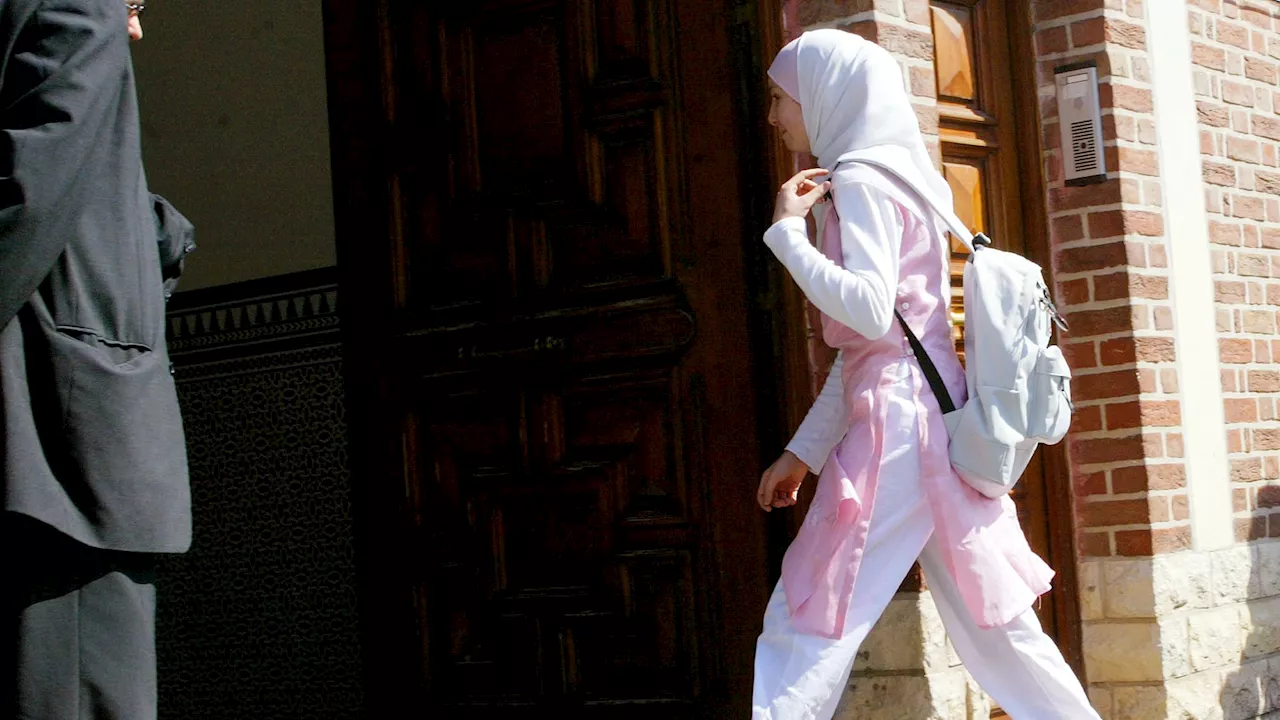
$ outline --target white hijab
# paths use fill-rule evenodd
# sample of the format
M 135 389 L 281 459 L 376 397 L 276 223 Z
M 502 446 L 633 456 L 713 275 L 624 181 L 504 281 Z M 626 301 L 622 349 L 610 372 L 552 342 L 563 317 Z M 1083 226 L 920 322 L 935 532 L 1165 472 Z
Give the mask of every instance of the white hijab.
M 859 161 L 878 166 L 902 180 L 934 208 L 952 208 L 951 188 L 935 167 L 925 147 L 916 116 L 906 91 L 901 67 L 885 49 L 854 34 L 834 29 L 808 31 L 782 49 L 768 72 L 775 82 L 800 104 L 811 149 L 822 167 L 833 170 L 838 163 Z

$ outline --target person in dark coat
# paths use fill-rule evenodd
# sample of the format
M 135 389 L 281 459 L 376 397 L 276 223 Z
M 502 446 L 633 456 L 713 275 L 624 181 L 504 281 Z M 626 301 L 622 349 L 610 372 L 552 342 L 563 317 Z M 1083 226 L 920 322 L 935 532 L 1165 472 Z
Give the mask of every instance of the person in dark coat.
M 4 0 L 0 2 L 0 443 L 0 482 L 4 505 L 0 520 L 0 589 L 6 612 L 0 656 L 0 715 L 35 720 L 88 718 L 142 720 L 156 717 L 153 567 L 158 554 L 185 552 L 191 543 L 190 497 L 184 435 L 165 339 L 165 300 L 193 243 L 193 227 L 165 201 L 149 192 L 142 165 L 138 111 L 128 37 L 141 37 L 141 4 L 114 0 Z

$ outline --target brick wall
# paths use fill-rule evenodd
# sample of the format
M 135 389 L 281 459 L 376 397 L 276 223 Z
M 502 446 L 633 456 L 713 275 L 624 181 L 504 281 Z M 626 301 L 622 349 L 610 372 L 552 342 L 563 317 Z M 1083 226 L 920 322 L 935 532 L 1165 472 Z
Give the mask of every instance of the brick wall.
M 1214 261 L 1217 315 L 1236 516 L 1237 539 L 1242 542 L 1280 535 L 1280 477 L 1280 434 L 1275 393 L 1280 390 L 1280 346 L 1276 309 L 1280 304 L 1280 226 L 1280 174 L 1276 141 L 1280 140 L 1280 120 L 1274 111 L 1280 106 L 1280 37 L 1275 28 L 1276 3 L 1269 2 L 1240 6 L 1220 0 L 1196 0 L 1190 3 L 1195 89 L 1199 106 L 1204 175 Z
M 1105 717 L 1164 717 L 1163 629 L 1157 617 L 1152 557 L 1187 550 L 1191 542 L 1181 430 L 1179 390 L 1152 81 L 1142 0 L 1047 0 L 1033 3 L 1047 198 L 1057 295 L 1072 329 L 1061 341 L 1075 374 L 1073 389 L 1078 410 L 1069 439 L 1069 456 L 1076 504 L 1084 651 L 1091 698 Z M 1098 66 L 1108 176 L 1105 182 L 1079 187 L 1065 186 L 1057 109 L 1054 67 L 1092 59 Z M 1134 714 L 1143 706 L 1150 714 Z
M 1205 194 L 1213 256 L 1216 313 L 1237 548 L 1216 553 L 1211 566 L 1211 607 L 1189 617 L 1193 632 L 1199 627 L 1216 635 L 1212 651 L 1193 655 L 1191 673 L 1208 676 L 1200 683 L 1210 689 L 1218 686 L 1225 717 L 1251 717 L 1280 707 L 1280 545 L 1280 514 L 1280 423 L 1276 401 L 1280 385 L 1280 337 L 1277 333 L 1277 308 L 1280 304 L 1280 163 L 1277 143 L 1280 134 L 1280 5 L 1270 1 L 1191 0 L 1188 4 L 1194 87 L 1198 107 Z

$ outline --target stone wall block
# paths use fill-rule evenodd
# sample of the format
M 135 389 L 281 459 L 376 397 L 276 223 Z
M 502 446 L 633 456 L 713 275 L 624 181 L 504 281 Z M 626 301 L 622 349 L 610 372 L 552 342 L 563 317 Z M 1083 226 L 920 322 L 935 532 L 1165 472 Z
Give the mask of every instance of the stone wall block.
M 1211 557 L 1206 554 L 1183 553 L 1158 557 L 1153 560 L 1153 588 L 1157 615 L 1163 617 L 1173 611 L 1185 608 L 1202 609 L 1213 607 L 1215 600 L 1213 590 Z
M 1089 624 L 1083 630 L 1083 648 L 1091 682 L 1158 682 L 1164 678 L 1159 625 L 1153 622 Z
M 1192 670 L 1197 672 L 1227 667 L 1238 666 L 1243 653 L 1245 637 L 1242 626 L 1240 605 L 1217 608 L 1189 616 L 1189 642 Z
M 1243 628 L 1246 634 L 1246 644 L 1243 657 L 1254 658 L 1280 653 L 1280 596 L 1256 601 L 1249 604 L 1242 618 Z
M 1114 689 L 1114 713 L 1113 717 L 1117 720 L 1167 720 L 1165 709 L 1165 691 L 1163 687 L 1157 686 L 1122 686 Z
M 855 672 L 874 671 L 918 671 L 923 668 L 926 645 L 923 641 L 922 621 L 918 593 L 903 593 L 894 598 L 859 649 L 855 665 Z
M 1225 720 L 1220 701 L 1224 678 L 1222 671 L 1213 670 L 1170 681 L 1166 684 L 1167 696 L 1167 717 L 1182 720 Z
M 1259 587 L 1259 581 L 1254 571 L 1252 551 L 1250 547 L 1242 545 L 1215 552 L 1212 557 L 1214 598 L 1217 604 L 1221 605 L 1245 601 L 1252 595 L 1257 596 L 1256 589 L 1251 592 L 1250 587 Z
M 1280 542 L 1263 542 L 1255 546 L 1257 574 L 1260 582 L 1259 595 L 1265 597 L 1280 595 Z
M 1116 619 L 1151 618 L 1156 617 L 1156 606 L 1154 597 L 1152 560 L 1147 557 L 1133 560 L 1112 560 L 1105 563 L 1103 568 L 1105 617 Z

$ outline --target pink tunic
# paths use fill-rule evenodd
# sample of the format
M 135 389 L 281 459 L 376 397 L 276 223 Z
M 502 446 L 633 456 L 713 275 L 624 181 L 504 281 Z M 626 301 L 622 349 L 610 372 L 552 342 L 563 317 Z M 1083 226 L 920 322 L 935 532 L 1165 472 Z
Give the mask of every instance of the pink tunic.
M 919 425 L 921 478 L 932 512 L 935 529 L 948 568 L 959 587 L 969 612 L 981 627 L 1001 626 L 1027 610 L 1050 586 L 1053 571 L 1032 552 L 1019 525 L 1011 498 L 989 499 L 968 487 L 953 473 L 947 456 L 948 439 L 941 411 L 896 320 L 883 337 L 871 340 L 823 313 L 823 339 L 842 354 L 844 400 L 849 430 L 828 458 L 820 474 L 816 495 L 801 529 L 783 559 L 782 580 L 794 625 L 803 632 L 840 638 L 869 531 L 885 445 L 897 440 L 885 437 L 886 394 L 893 378 L 888 371 L 905 357 L 910 358 Z M 952 346 L 940 232 L 898 202 L 890 203 L 903 227 L 895 305 L 931 355 L 958 406 L 965 400 L 965 375 Z M 823 233 L 823 253 L 833 262 L 842 266 L 841 225 L 832 206 Z

